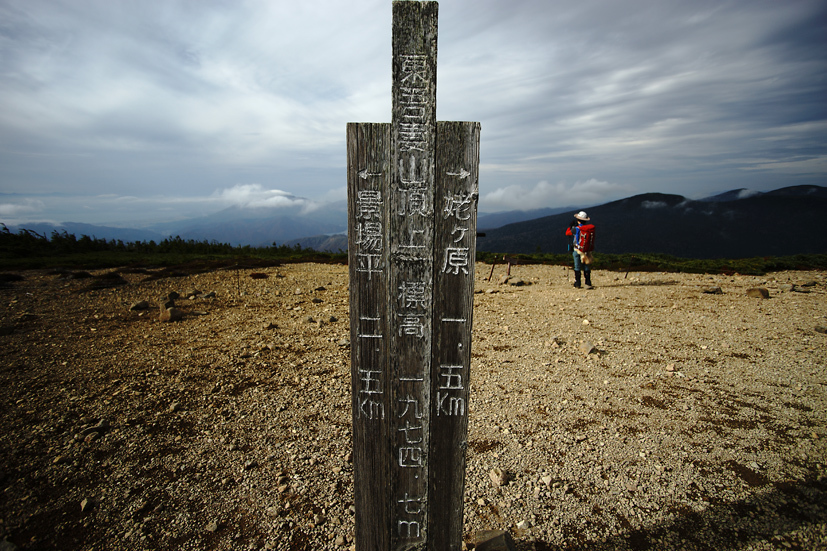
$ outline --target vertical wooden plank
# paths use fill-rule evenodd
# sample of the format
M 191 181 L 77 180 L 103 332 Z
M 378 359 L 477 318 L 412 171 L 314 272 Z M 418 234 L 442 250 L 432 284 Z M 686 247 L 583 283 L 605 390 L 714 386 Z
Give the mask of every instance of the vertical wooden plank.
M 395 550 L 424 549 L 428 538 L 428 446 L 430 415 L 430 392 L 433 298 L 434 181 L 436 120 L 436 72 L 437 2 L 398 2 L 393 2 L 392 49 L 392 148 L 391 207 L 389 231 L 390 258 L 389 263 L 389 311 L 390 327 L 389 354 L 391 379 L 391 437 L 394 442 L 395 460 L 391 480 L 394 509 L 390 547 Z
M 387 239 L 390 180 L 390 124 L 350 124 L 347 128 L 348 235 L 351 345 L 351 386 L 353 429 L 354 496 L 356 511 L 356 542 L 358 551 L 389 550 L 392 516 L 390 486 L 391 445 L 388 429 L 391 413 L 388 364 L 388 244 Z
M 393 5 L 392 124 L 348 124 L 348 183 L 354 484 L 356 508 L 356 543 L 358 551 L 460 550 L 462 541 L 464 477 L 467 428 L 477 202 L 480 123 L 436 123 L 437 2 L 395 1 Z
M 458 551 L 462 548 L 464 484 L 466 459 L 474 285 L 480 125 L 474 122 L 439 122 L 437 126 L 435 191 L 437 210 L 435 217 L 435 253 L 433 343 L 433 374 L 431 382 L 431 429 L 428 455 L 431 466 L 429 484 L 430 511 L 428 533 L 440 535 L 430 540 L 428 549 L 435 551 Z

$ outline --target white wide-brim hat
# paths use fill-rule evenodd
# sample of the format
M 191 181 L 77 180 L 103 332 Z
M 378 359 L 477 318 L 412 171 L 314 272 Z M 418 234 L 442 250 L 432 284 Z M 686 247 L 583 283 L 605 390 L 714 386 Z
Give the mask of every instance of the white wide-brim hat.
M 589 221 L 590 219 L 585 211 L 581 211 L 576 214 L 573 216 L 577 219 L 583 221 Z

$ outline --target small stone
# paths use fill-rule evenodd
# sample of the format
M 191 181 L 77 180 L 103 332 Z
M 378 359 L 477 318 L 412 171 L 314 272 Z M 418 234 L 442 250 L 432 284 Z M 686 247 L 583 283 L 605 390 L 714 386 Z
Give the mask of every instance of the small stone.
M 177 308 L 174 307 L 170 308 L 164 309 L 160 311 L 159 320 L 162 322 L 173 322 L 182 320 L 184 317 L 183 311 Z
M 582 322 L 582 325 L 590 325 L 591 323 L 588 319 L 584 319 Z
M 174 402 L 169 406 L 168 410 L 170 413 L 174 413 L 179 411 L 181 410 L 181 406 L 178 402 Z
M 329 321 L 331 323 L 336 323 L 338 320 L 338 318 L 334 316 L 330 316 Z
M 579 349 L 584 355 L 588 355 L 597 351 L 595 347 L 592 343 L 588 341 L 585 341 L 580 345 Z
M 827 334 L 827 327 L 823 326 L 817 326 L 814 328 L 815 332 L 816 332 L 824 334 Z
M 666 370 L 669 372 L 674 372 L 676 368 L 675 364 L 673 363 L 671 363 L 667 365 Z
M 92 504 L 91 499 L 90 501 L 87 497 L 81 501 L 80 505 L 81 509 L 81 512 L 86 512 L 91 508 Z
M 210 521 L 205 528 L 207 532 L 213 533 L 217 531 L 219 527 L 218 523 L 215 521 Z
M 474 551 L 517 551 L 513 539 L 508 531 L 494 530 L 484 530 L 482 531 L 477 531 L 475 537 L 476 541 Z
M 552 483 L 552 477 L 547 475 L 542 477 L 541 478 L 541 482 L 547 486 L 550 486 Z
M 308 323 L 316 323 L 316 321 L 312 316 L 308 316 L 305 321 Z
M 722 288 L 717 286 L 715 287 L 708 287 L 704 289 L 703 288 L 703 293 L 708 294 L 723 294 Z
M 765 288 L 755 287 L 757 288 L 750 288 L 746 290 L 746 294 L 748 297 L 765 299 L 769 298 L 769 291 Z
M 795 286 L 792 284 L 783 284 L 779 286 L 779 290 L 783 292 L 791 292 L 795 290 Z
M 301 295 L 302 293 L 302 292 L 301 288 L 296 288 L 294 291 L 294 295 Z
M 339 534 L 334 541 L 335 546 L 344 546 L 348 543 L 347 542 L 344 536 L 340 535 Z
M 323 302 L 323 299 L 315 297 L 310 301 L 315 304 L 319 304 Z
M 530 528 L 530 524 L 528 521 L 522 520 L 516 524 L 516 527 L 521 530 L 526 530 Z
M 495 486 L 501 486 L 505 485 L 508 481 L 508 474 L 500 468 L 496 467 L 489 472 L 489 476 Z
M 272 507 L 268 507 L 265 511 L 267 515 L 273 518 L 278 517 L 280 512 L 280 510 L 277 506 L 273 506 Z
M 132 311 L 136 311 L 145 310 L 149 308 L 150 306 L 149 302 L 145 300 L 135 302 L 130 306 L 129 310 Z

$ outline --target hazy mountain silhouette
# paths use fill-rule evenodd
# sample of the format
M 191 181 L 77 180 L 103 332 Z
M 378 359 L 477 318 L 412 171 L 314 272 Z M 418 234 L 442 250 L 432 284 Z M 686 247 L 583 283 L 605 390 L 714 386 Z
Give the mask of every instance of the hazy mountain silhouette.
M 477 218 L 477 227 L 479 231 L 484 231 L 490 228 L 496 228 L 515 223 L 572 211 L 575 207 L 564 207 L 560 208 L 546 208 L 523 211 L 519 210 L 507 211 L 492 213 L 480 213 Z
M 662 253 L 691 258 L 723 258 L 790 255 L 804 253 L 827 253 L 827 188 L 819 186 L 795 186 L 764 193 L 738 189 L 693 201 L 679 195 L 648 193 L 586 208 L 597 228 L 596 246 L 599 253 Z M 156 225 L 143 229 L 118 228 L 68 222 L 56 226 L 48 224 L 28 224 L 20 226 L 48 236 L 54 230 L 111 240 L 134 241 L 159 241 L 169 236 L 179 236 L 184 240 L 214 241 L 236 245 L 268 246 L 274 243 L 336 252 L 347 249 L 347 201 L 317 205 L 305 199 L 291 197 L 292 205 L 276 207 L 231 207 L 205 217 Z M 568 241 L 564 234 L 577 208 L 545 209 L 479 215 L 477 227 L 487 235 L 477 240 L 477 250 L 507 253 L 566 253 Z
M 704 200 L 690 200 L 678 195 L 648 193 L 585 209 L 597 227 L 596 248 L 598 252 L 615 253 L 661 253 L 690 258 L 729 258 L 817 253 L 827 253 L 827 188 L 816 186 L 795 186 L 764 193 L 746 193 L 736 190 Z M 477 240 L 477 249 L 483 251 L 518 253 L 546 252 L 551 253 L 566 253 L 568 241 L 564 233 L 573 217 L 574 211 L 513 224 L 486 231 L 486 237 Z
M 321 235 L 309 237 L 288 241 L 284 244 L 290 246 L 300 245 L 303 248 L 311 248 L 317 251 L 336 252 L 348 250 L 348 238 L 346 234 L 336 234 L 332 235 Z
M 250 207 L 234 206 L 204 217 L 155 226 L 155 230 L 166 235 L 179 235 L 185 239 L 215 241 L 237 245 L 268 246 L 275 242 L 279 245 L 304 237 L 344 232 L 347 228 L 347 201 L 340 201 L 310 208 L 305 203 L 287 207 Z

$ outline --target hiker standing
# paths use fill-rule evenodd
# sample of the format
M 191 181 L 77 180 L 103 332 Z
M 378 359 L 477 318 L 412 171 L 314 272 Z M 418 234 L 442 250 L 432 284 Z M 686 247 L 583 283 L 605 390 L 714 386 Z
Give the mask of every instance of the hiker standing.
M 581 211 L 574 215 L 574 219 L 566 231 L 566 235 L 573 239 L 570 245 L 573 255 L 575 279 L 574 288 L 581 288 L 581 271 L 582 269 L 585 281 L 586 289 L 592 289 L 590 264 L 592 260 L 592 252 L 594 249 L 594 225 L 586 223 L 590 221 L 590 219 L 585 211 Z

